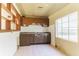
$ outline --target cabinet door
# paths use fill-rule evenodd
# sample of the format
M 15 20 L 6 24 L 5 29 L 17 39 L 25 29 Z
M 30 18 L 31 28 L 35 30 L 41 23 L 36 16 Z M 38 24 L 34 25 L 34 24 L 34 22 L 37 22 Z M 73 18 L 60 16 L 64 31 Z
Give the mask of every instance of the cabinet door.
M 44 38 L 41 33 L 35 33 L 35 36 L 34 43 L 44 43 L 42 41 Z
M 40 43 L 39 40 L 40 42 L 39 35 L 39 34 L 35 33 L 34 43 Z
M 51 34 L 49 33 L 47 33 L 47 43 L 49 43 L 50 45 L 51 39 Z
M 45 44 L 50 43 L 50 37 L 49 33 L 42 33 L 43 39 L 42 38 L 42 43 L 47 43 Z
M 43 43 L 41 44 L 49 43 L 50 42 L 50 38 L 48 33 L 39 33 L 35 34 L 35 36 L 34 43 Z
M 32 45 L 34 42 L 34 36 L 36 35 L 32 34 L 31 34 L 27 37 L 29 37 L 29 40 Z
M 43 33 L 44 38 L 43 41 L 44 43 L 48 43 L 48 33 Z
M 30 45 L 30 37 L 29 36 L 25 34 L 21 34 L 20 37 L 20 46 L 25 46 Z

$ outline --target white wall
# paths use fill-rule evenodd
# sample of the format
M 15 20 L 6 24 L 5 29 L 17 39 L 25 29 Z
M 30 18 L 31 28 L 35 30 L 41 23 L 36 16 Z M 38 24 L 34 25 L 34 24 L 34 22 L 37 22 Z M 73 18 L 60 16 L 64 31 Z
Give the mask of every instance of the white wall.
M 48 30 L 51 34 L 51 45 L 54 46 L 55 46 L 55 25 L 53 24 L 54 25 L 50 25 L 48 29 Z
M 0 33 L 0 56 L 10 56 L 14 55 L 17 49 L 18 42 L 17 42 L 19 38 L 19 32 L 18 31 L 16 32 L 4 32 Z

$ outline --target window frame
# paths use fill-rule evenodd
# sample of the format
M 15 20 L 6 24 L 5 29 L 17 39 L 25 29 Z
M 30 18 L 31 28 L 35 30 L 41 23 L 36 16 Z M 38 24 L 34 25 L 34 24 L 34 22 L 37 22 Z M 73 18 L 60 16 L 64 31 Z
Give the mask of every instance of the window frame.
M 61 18 L 62 20 L 63 21 L 63 18 L 67 16 L 68 17 L 68 31 L 67 32 L 68 32 L 68 39 L 62 38 L 63 36 L 65 36 L 65 35 L 62 35 L 62 37 L 58 37 L 58 35 L 57 35 L 57 31 L 56 31 L 56 36 L 55 37 L 60 39 L 63 39 L 63 40 L 71 41 L 71 42 L 78 42 L 78 35 L 79 33 L 78 33 L 78 29 L 79 27 L 78 27 L 78 20 L 79 18 L 78 18 L 78 15 L 79 15 L 78 12 L 76 11 L 62 17 L 61 17 L 60 18 L 56 19 L 56 21 L 55 21 L 55 30 L 58 30 L 58 27 L 57 27 L 57 29 L 56 29 L 56 26 L 58 26 L 58 24 L 56 24 L 56 22 L 58 22 L 58 19 L 60 19 Z M 77 28 L 77 31 L 76 31 L 77 35 L 76 34 L 77 38 L 74 40 L 74 39 L 70 39 L 70 37 L 71 36 L 69 31 L 70 31 L 70 27 L 69 27 L 70 22 L 69 22 L 70 21 L 70 18 L 69 17 L 70 17 L 70 14 L 74 14 L 75 16 L 77 16 L 77 17 L 73 18 L 76 19 L 77 25 L 75 28 Z M 64 22 L 61 22 L 61 25 L 66 24 Z M 62 28 L 65 28 L 61 26 L 61 30 Z M 74 13 L 77 13 L 77 14 L 74 14 Z M 62 24 L 63 23 L 63 24 Z M 63 30 L 62 30 L 63 31 Z M 63 33 L 62 34 L 63 34 Z M 75 35 L 75 34 L 74 35 Z

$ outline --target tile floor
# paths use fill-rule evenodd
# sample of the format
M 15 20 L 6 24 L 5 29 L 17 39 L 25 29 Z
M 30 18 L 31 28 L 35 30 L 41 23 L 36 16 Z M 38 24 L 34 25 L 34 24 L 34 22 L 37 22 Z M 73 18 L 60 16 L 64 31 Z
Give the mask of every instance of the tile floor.
M 16 52 L 15 56 L 65 56 L 63 53 L 54 48 L 49 45 L 45 44 L 41 44 L 39 45 L 33 45 L 20 47 L 18 51 Z

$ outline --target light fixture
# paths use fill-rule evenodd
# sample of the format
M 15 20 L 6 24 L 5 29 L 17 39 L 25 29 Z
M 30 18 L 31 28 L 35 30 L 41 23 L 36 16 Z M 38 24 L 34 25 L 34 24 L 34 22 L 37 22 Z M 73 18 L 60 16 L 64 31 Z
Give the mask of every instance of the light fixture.
M 38 6 L 38 8 L 44 8 L 42 6 Z

